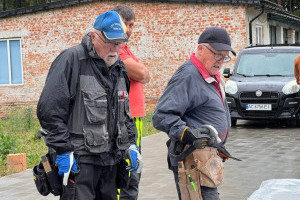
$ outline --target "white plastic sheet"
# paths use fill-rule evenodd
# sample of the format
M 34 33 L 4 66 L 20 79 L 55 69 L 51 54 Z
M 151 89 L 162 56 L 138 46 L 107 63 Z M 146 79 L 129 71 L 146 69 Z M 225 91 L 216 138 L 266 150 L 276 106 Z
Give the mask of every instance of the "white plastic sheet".
M 246 200 L 300 200 L 300 179 L 270 179 L 272 180 L 267 180 L 262 182 L 258 190 L 257 190 Z

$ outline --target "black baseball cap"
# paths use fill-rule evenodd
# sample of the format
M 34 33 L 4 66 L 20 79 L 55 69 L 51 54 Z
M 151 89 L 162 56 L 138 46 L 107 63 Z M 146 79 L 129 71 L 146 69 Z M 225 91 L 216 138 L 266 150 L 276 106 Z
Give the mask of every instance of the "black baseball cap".
M 210 27 L 203 31 L 198 40 L 198 44 L 203 43 L 207 43 L 211 45 L 215 50 L 220 51 L 231 51 L 236 57 L 236 55 L 235 51 L 231 48 L 231 41 L 229 35 L 225 29 L 220 27 Z

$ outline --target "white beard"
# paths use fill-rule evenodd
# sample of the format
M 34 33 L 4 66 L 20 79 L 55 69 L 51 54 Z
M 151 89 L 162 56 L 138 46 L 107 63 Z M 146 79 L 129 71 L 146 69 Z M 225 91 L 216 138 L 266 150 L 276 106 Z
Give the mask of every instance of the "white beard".
M 117 61 L 118 57 L 118 53 L 116 52 L 111 52 L 113 53 L 109 53 L 104 57 L 104 61 L 107 67 L 110 67 L 111 66 Z M 110 56 L 115 56 L 114 58 L 108 57 Z

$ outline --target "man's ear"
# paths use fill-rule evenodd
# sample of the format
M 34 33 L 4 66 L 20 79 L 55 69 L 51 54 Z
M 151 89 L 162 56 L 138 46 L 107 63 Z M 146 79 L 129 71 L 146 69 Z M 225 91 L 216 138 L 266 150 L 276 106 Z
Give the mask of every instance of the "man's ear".
M 96 35 L 92 30 L 91 35 L 91 39 L 93 43 L 94 43 L 94 42 L 96 38 L 95 39 Z
M 197 54 L 201 55 L 204 49 L 204 48 L 202 44 L 198 44 L 196 50 Z
M 198 44 L 197 49 L 197 50 L 201 50 L 202 51 L 204 47 L 203 46 L 202 44 Z

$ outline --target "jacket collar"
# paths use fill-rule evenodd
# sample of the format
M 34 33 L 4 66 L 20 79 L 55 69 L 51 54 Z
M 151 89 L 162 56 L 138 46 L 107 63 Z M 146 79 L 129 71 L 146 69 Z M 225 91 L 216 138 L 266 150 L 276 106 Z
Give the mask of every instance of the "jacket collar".
M 195 53 L 194 53 L 190 56 L 190 60 L 195 67 L 197 68 L 204 79 L 207 83 L 214 83 L 212 82 L 220 83 L 220 73 L 217 74 L 213 77 L 210 75 L 202 63 L 196 58 Z

